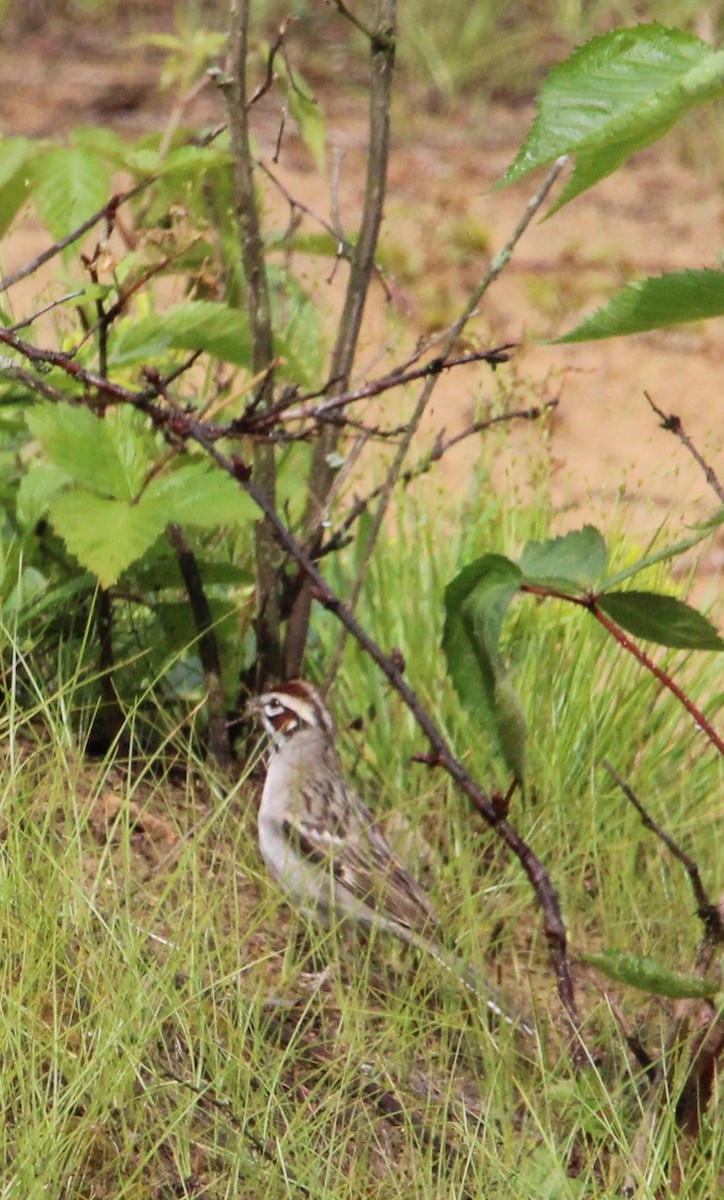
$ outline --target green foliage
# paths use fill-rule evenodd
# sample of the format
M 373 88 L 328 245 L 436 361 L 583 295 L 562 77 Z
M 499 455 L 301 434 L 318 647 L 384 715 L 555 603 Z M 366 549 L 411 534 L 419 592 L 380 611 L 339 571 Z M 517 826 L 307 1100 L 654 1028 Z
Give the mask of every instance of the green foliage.
M 629 335 L 689 321 L 703 320 L 724 315 L 724 270 L 703 269 L 668 273 L 658 277 L 634 281 L 626 285 L 604 306 L 591 315 L 572 331 L 554 340 L 558 343 L 569 343 Z
M 526 722 L 523 706 L 504 663 L 501 645 L 503 622 L 514 596 L 527 590 L 574 602 L 607 615 L 622 629 L 662 646 L 692 650 L 723 650 L 724 641 L 709 620 L 682 600 L 652 591 L 614 591 L 602 581 L 610 557 L 603 535 L 590 524 L 579 530 L 543 541 L 528 541 L 517 564 L 499 555 L 487 554 L 464 567 L 448 585 L 445 594 L 445 623 L 442 640 L 449 675 L 463 704 L 474 712 L 496 737 L 505 761 L 517 780 L 523 777 Z M 650 555 L 621 575 L 629 579 L 650 565 L 654 557 Z M 656 557 L 667 558 L 666 550 Z
M 31 189 L 41 218 L 55 239 L 63 238 L 74 230 L 101 208 L 109 200 L 110 184 L 108 169 L 97 154 L 85 149 L 84 148 L 50 148 L 32 159 Z
M 111 366 L 117 367 L 163 360 L 169 350 L 203 351 L 238 366 L 249 366 L 251 359 L 251 339 L 247 315 L 239 309 L 208 301 L 193 301 L 141 318 L 130 319 L 119 324 L 117 338 L 114 338 L 109 362 Z
M 171 692 L 196 701 L 205 687 L 195 645 L 200 632 L 189 617 L 187 595 L 165 535 L 169 525 L 180 527 L 200 572 L 217 642 L 229 706 L 235 701 L 240 670 L 247 667 L 255 652 L 249 598 L 254 579 L 253 538 L 256 511 L 236 480 L 156 427 L 141 398 L 138 405 L 108 405 L 107 396 L 89 403 L 89 390 L 71 371 L 41 365 L 37 368 L 59 399 L 40 402 L 31 387 L 8 378 L 0 386 L 3 407 L 2 450 L 9 456 L 1 500 L 6 521 L 1 598 L 4 619 L 14 618 L 41 658 L 52 639 L 67 640 L 93 673 L 97 647 L 86 626 L 97 586 L 112 590 L 115 686 L 125 699 L 168 657 L 178 664 L 166 677 Z M 23 202 L 31 200 L 51 239 L 65 237 L 111 199 L 111 174 L 124 170 L 145 186 L 126 206 L 125 219 L 138 227 L 134 245 L 97 248 L 98 230 L 65 249 L 62 288 L 84 293 L 56 310 L 58 344 L 80 368 L 104 373 L 132 394 L 152 396 L 141 370 L 178 379 L 172 399 L 181 413 L 202 417 L 211 403 L 225 421 L 240 415 L 252 397 L 252 347 L 231 184 L 232 155 L 224 132 L 206 144 L 191 144 L 181 128 L 169 140 L 156 133 L 127 143 L 110 130 L 82 127 L 72 130 L 65 145 L 14 138 L 0 143 L 0 227 L 9 227 Z M 284 233 L 269 235 L 269 273 L 279 377 L 292 386 L 318 388 L 324 370 L 326 343 L 318 308 L 295 273 Z M 162 46 L 170 52 L 168 82 L 186 88 L 221 46 L 218 36 L 198 37 L 187 55 L 178 38 Z M 309 463 L 308 445 L 285 449 L 278 494 L 301 519 L 306 499 L 304 480 Z M 307 86 L 286 82 L 303 132 L 316 154 L 323 153 L 324 117 Z M 88 683 L 87 699 L 94 704 L 98 684 Z M 190 355 L 203 355 L 198 368 L 189 369 Z M 90 272 L 80 261 L 81 250 L 92 260 Z M 19 361 L 10 348 L 5 361 Z
M 528 542 L 521 553 L 520 568 L 526 584 L 567 589 L 575 593 L 584 592 L 597 582 L 605 572 L 608 560 L 608 550 L 602 534 L 593 526 L 587 525 L 580 530 L 573 531 L 566 535 L 540 542 L 534 541 Z
M 717 51 L 690 34 L 654 23 L 615 31 L 593 39 L 552 71 L 541 91 L 536 118 L 529 133 L 501 184 L 511 183 L 534 169 L 567 154 L 575 155 L 574 173 L 548 215 L 621 166 L 631 154 L 655 141 L 692 108 L 724 95 L 724 51 Z M 703 269 L 672 272 L 626 284 L 606 305 L 555 342 L 566 343 L 621 336 L 724 315 L 724 271 Z
M 97 182 L 122 169 L 148 186 L 124 210 L 135 244 L 96 255 L 88 278 L 75 266 L 80 248 L 92 259 L 98 231 L 66 255 L 66 274 L 88 285 L 82 300 L 53 314 L 68 368 L 42 370 L 57 399 L 51 404 L 9 374 L 3 392 L 0 585 L 4 646 L 3 835 L 7 861 L 24 869 L 0 872 L 0 925 L 7 968 L 2 983 L 2 1148 L 22 1191 L 124 1197 L 163 1193 L 364 1195 L 371 1190 L 420 1195 L 587 1195 L 614 1188 L 640 1122 L 643 1081 L 616 1066 L 623 1052 L 590 993 L 583 993 L 586 1037 L 605 1055 L 606 1072 L 570 1073 L 548 1028 L 559 1020 L 540 925 L 521 870 L 501 856 L 441 777 L 410 767 L 421 733 L 377 673 L 352 650 L 335 699 L 364 738 L 340 721 L 342 749 L 378 809 L 395 806 L 426 860 L 436 901 L 455 940 L 482 959 L 487 926 L 497 920 L 496 969 L 512 992 L 530 992 L 542 1035 L 538 1061 L 519 1056 L 506 1029 L 492 1038 L 477 1014 L 443 995 L 433 962 L 378 986 L 388 953 L 373 940 L 301 1004 L 297 942 L 260 872 L 252 836 L 238 838 L 252 807 L 245 791 L 221 787 L 197 753 L 205 685 L 200 633 L 167 528 L 178 527 L 199 571 L 222 666 L 223 708 L 236 706 L 240 672 L 254 667 L 255 510 L 236 482 L 200 451 L 190 452 L 183 425 L 207 420 L 206 438 L 247 465 L 237 426 L 257 396 L 226 142 L 190 146 L 183 131 L 126 144 L 106 131 L 77 130 L 65 145 L 0 145 L 0 227 L 30 198 L 53 238 L 73 226 L 53 187 L 65 187 L 76 221 L 107 201 Z M 712 994 L 712 989 L 657 964 L 692 960 L 698 935 L 684 873 L 662 870 L 660 849 L 595 771 L 603 754 L 622 764 L 666 815 L 667 826 L 690 837 L 705 875 L 715 864 L 710 799 L 721 791 L 721 763 L 690 751 L 674 701 L 576 609 L 584 606 L 663 646 L 721 648 L 715 627 L 686 604 L 655 589 L 671 585 L 660 564 L 713 534 L 714 523 L 606 578 L 618 542 L 591 527 L 549 538 L 547 501 L 527 509 L 485 487 L 466 506 L 417 512 L 398 501 L 399 538 L 384 532 L 359 601 L 360 618 L 383 646 L 400 646 L 409 677 L 478 779 L 496 770 L 480 726 L 490 729 L 509 773 L 535 780 L 538 802 L 519 806 L 515 821 L 553 877 L 578 943 L 642 945 L 643 953 L 598 956 L 616 979 L 668 996 Z M 539 155 L 571 133 L 578 188 L 712 91 L 716 62 L 696 39 L 631 32 L 589 49 L 563 77 L 563 126 Z M 334 238 L 265 230 L 278 373 L 293 390 L 322 386 L 327 353 L 318 304 L 297 271 L 293 252 L 336 253 Z M 111 754 L 92 777 L 77 753 L 108 693 L 99 677 L 99 630 L 106 601 L 112 612 L 113 687 L 129 714 L 114 732 L 127 755 L 122 777 Z M 277 507 L 293 531 L 304 527 L 312 444 L 290 443 L 278 452 Z M 191 87 L 219 43 L 203 37 L 167 40 L 169 80 Z M 324 120 L 310 93 L 286 76 L 290 105 L 319 167 L 324 153 Z M 646 1188 L 664 1192 L 667 1153 L 678 1132 L 672 1103 L 640 1169 Z M 369 514 L 346 551 L 321 561 L 344 598 L 361 560 Z M 702 1195 L 713 1194 L 721 1172 L 721 1145 L 701 1127 Z M 327 662 L 337 636 L 332 612 L 318 613 L 309 657 Z M 488 7 L 468 5 L 454 33 L 501 48 L 485 35 Z M 720 686 L 710 655 L 688 664 L 696 700 Z M 81 376 L 84 367 L 107 375 L 134 403 L 114 404 Z M 653 1058 L 665 1059 L 659 1012 L 637 1014 Z M 574 603 L 512 602 L 525 589 Z M 441 637 L 454 689 L 447 688 L 434 647 Z M 422 1053 L 430 1088 L 422 1103 L 415 1084 Z M 331 935 L 314 933 L 313 954 L 329 958 Z M 652 94 L 652 62 L 661 54 L 661 97 Z M 645 569 L 645 591 L 621 591 Z M 629 94 L 645 118 L 634 130 Z M 169 775 L 180 763 L 184 784 L 175 790 Z M 148 845 L 156 817 L 162 847 Z M 36 359 L 6 350 L 31 371 Z M 293 592 L 296 567 L 279 586 Z
M 597 597 L 598 607 L 625 629 L 635 635 L 668 647 L 696 650 L 724 650 L 724 641 L 710 622 L 692 607 L 673 597 L 650 592 L 629 591 L 625 592 L 605 592 Z
M 462 569 L 445 590 L 445 623 L 442 643 L 451 677 L 463 704 L 495 729 L 506 764 L 518 780 L 523 778 L 524 764 L 525 719 L 521 705 L 507 676 L 499 645 L 501 629 L 507 608 L 520 587 L 521 570 L 503 556 L 486 555 Z
M 674 999 L 693 998 L 704 999 L 714 997 L 721 989 L 719 985 L 697 976 L 678 973 L 664 967 L 653 958 L 614 950 L 605 950 L 597 954 L 586 954 L 582 956 L 583 960 L 596 968 L 609 978 L 649 993 Z
M 575 155 L 575 170 L 552 212 L 621 166 L 631 154 L 657 140 L 692 107 L 724 95 L 724 52 L 717 52 L 694 36 L 655 23 L 628 29 L 619 29 L 591 40 L 551 72 L 540 93 L 537 114 L 532 128 L 502 182 L 508 184 L 565 153 Z

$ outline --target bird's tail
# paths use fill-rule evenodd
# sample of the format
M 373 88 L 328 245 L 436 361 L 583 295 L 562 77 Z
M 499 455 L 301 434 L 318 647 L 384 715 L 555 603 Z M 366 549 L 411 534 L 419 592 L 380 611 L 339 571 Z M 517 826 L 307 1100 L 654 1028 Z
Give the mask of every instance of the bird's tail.
M 517 1028 L 528 1037 L 535 1037 L 535 1028 L 530 1019 L 511 1009 L 491 984 L 468 966 L 465 962 L 436 943 L 420 938 L 415 940 L 416 945 L 430 954 L 449 972 L 455 977 L 491 1012 L 498 1018 Z

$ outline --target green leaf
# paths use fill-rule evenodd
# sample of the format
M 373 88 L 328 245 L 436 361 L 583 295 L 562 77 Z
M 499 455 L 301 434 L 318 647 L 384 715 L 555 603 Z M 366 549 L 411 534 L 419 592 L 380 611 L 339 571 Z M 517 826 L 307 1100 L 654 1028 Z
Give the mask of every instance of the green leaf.
M 0 141 L 0 189 L 5 186 L 27 162 L 29 158 L 37 152 L 37 145 L 24 138 L 7 138 Z
M 502 182 L 508 184 L 565 153 L 575 155 L 575 171 L 552 212 L 621 165 L 630 155 L 661 137 L 689 108 L 724 94 L 724 52 L 718 52 L 694 36 L 654 23 L 615 31 L 593 39 L 552 71 L 541 90 L 534 124 Z
M 47 457 L 73 480 L 101 494 L 121 499 L 131 499 L 136 495 L 142 479 L 150 464 L 148 436 L 146 431 L 147 419 L 130 408 L 100 419 L 86 407 L 67 404 L 40 403 L 27 410 L 26 421 L 32 435 L 39 440 Z
M 159 453 L 159 447 L 146 415 L 129 405 L 119 405 L 116 409 L 112 409 L 105 414 L 103 422 L 108 439 L 117 457 L 131 497 L 137 497 Z
M 295 252 L 334 258 L 338 258 L 341 239 L 326 231 L 318 232 L 300 232 L 293 234 L 287 241 L 285 233 L 284 240 Z
M 494 709 L 498 738 L 505 764 L 517 780 L 522 782 L 525 777 L 527 726 L 527 720 L 524 706 L 508 672 L 497 667 L 495 671 L 494 700 Z
M 230 151 L 215 144 L 208 146 L 180 146 L 161 157 L 159 150 L 141 149 L 126 154 L 126 167 L 138 176 L 152 175 L 162 177 L 173 175 L 197 180 L 202 172 L 228 165 L 233 162 L 233 156 Z
M 28 566 L 21 571 L 14 586 L 8 593 L 3 602 L 3 615 L 5 622 L 12 618 L 12 624 L 16 620 L 20 629 L 23 620 L 18 619 L 20 615 L 25 613 L 31 605 L 36 605 L 48 587 L 48 578 L 32 566 Z
M 590 524 L 562 536 L 540 542 L 532 541 L 526 545 L 521 556 L 520 565 L 526 583 L 542 586 L 556 587 L 571 591 L 584 590 L 591 586 L 599 579 L 606 569 L 608 554 L 605 542 L 599 531 Z
M 253 502 L 239 484 L 220 468 L 205 461 L 192 463 L 152 480 L 139 502 L 143 510 L 154 514 L 154 520 L 163 524 L 171 522 L 209 528 L 247 523 L 256 519 L 257 511 Z
M 119 168 L 126 168 L 129 151 L 128 145 L 118 134 L 106 127 L 94 126 L 76 126 L 69 133 L 69 139 L 73 146 L 97 157 L 100 156 L 113 166 Z
M 24 164 L 9 179 L 0 189 L 0 235 L 5 233 L 12 223 L 16 215 L 28 198 L 32 189 L 33 181 L 27 168 Z
M 112 587 L 124 570 L 144 554 L 163 530 L 163 522 L 156 522 L 153 512 L 147 512 L 140 505 L 128 503 L 119 499 L 110 499 L 79 490 L 73 489 L 56 496 L 50 505 L 49 516 L 54 529 L 64 541 L 69 552 L 76 557 L 82 567 L 93 572 L 103 587 Z
M 16 504 L 16 517 L 21 528 L 32 530 L 45 515 L 54 496 L 68 483 L 69 477 L 64 471 L 52 463 L 41 463 L 34 466 L 21 478 L 18 488 Z
M 58 148 L 39 152 L 32 162 L 32 170 L 37 184 L 35 197 L 41 217 L 54 237 L 60 239 L 73 231 L 106 203 L 110 194 L 109 178 L 106 166 L 97 154 L 78 148 Z
M 598 607 L 629 633 L 667 647 L 706 650 L 724 650 L 724 642 L 708 619 L 687 604 L 673 597 L 651 592 L 628 591 L 624 592 L 606 592 L 597 597 Z
M 663 967 L 652 958 L 613 950 L 605 950 L 599 954 L 581 954 L 582 960 L 591 965 L 613 980 L 633 986 L 648 993 L 676 999 L 691 998 L 704 999 L 716 995 L 721 989 L 720 985 L 695 976 L 678 973 Z
M 302 139 L 312 155 L 317 169 L 322 175 L 325 171 L 326 129 L 326 116 L 323 108 L 308 89 L 307 84 L 302 81 L 300 76 L 296 72 L 294 80 L 290 80 L 288 90 L 290 113 L 298 123 Z
M 119 324 L 117 336 L 112 343 L 109 361 L 114 366 L 124 366 L 162 356 L 168 349 L 201 350 L 236 365 L 249 366 L 251 361 L 251 337 L 248 319 L 243 311 L 210 301 L 191 301 L 135 321 L 127 320 Z
M 700 269 L 675 272 L 628 283 L 604 306 L 597 310 L 572 331 L 555 339 L 554 343 L 573 343 L 622 336 L 690 321 L 696 321 L 724 315 L 724 271 L 713 269 Z
M 319 309 L 299 284 L 288 272 L 271 269 L 269 275 L 275 329 L 279 331 L 275 336 L 275 351 L 283 360 L 279 374 L 309 388 L 315 388 L 320 381 L 326 359 L 326 347 Z
M 489 724 L 494 721 L 494 674 L 492 664 L 484 644 L 480 645 L 470 622 L 466 620 L 463 605 L 480 580 L 484 578 L 491 556 L 485 556 L 464 568 L 446 587 L 444 598 L 445 617 L 442 640 L 448 673 L 463 705 L 486 716 Z
M 448 585 L 445 592 L 445 620 L 443 634 L 443 645 L 448 671 L 462 704 L 491 727 L 496 735 L 506 763 L 518 779 L 522 778 L 524 757 L 525 723 L 522 707 L 515 693 L 500 655 L 499 640 L 503 621 L 511 600 L 518 591 L 522 575 L 519 566 L 502 556 L 489 554 L 466 566 Z

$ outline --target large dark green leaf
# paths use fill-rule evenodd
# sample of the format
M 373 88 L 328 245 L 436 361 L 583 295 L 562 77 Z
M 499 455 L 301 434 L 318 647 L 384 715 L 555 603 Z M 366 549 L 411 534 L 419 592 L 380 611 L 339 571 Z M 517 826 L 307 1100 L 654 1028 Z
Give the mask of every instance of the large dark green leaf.
M 708 619 L 687 604 L 673 597 L 651 592 L 604 592 L 596 599 L 600 609 L 626 630 L 634 635 L 667 647 L 704 650 L 724 650 L 724 642 Z

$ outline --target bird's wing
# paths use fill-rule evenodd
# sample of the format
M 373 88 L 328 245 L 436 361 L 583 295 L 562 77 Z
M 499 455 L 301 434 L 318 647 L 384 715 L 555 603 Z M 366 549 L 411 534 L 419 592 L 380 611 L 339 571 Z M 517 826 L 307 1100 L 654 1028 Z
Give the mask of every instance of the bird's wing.
M 437 917 L 424 891 L 394 854 L 370 813 L 351 789 L 337 787 L 333 804 L 324 804 L 324 796 L 309 797 L 300 814 L 285 822 L 285 833 L 297 854 L 329 872 L 337 885 L 384 920 L 394 922 L 401 932 L 429 936 L 435 932 Z

